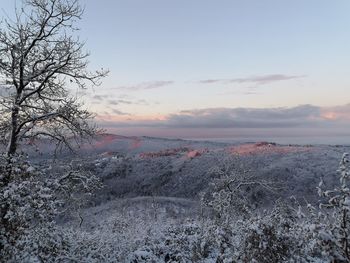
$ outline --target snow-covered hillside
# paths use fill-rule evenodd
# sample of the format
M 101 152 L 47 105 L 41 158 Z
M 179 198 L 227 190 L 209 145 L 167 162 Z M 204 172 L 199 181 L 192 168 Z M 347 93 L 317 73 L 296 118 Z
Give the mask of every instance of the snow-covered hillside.
M 339 255 L 338 234 L 331 232 L 339 228 L 336 216 L 340 208 L 330 217 L 317 208 L 320 202 L 325 202 L 333 192 L 322 193 L 323 189 L 334 189 L 339 183 L 339 164 L 344 152 L 350 152 L 350 146 L 310 145 L 282 145 L 271 142 L 228 143 L 166 139 L 145 137 L 128 137 L 106 134 L 80 148 L 77 157 L 65 151 L 57 155 L 55 165 L 73 163 L 101 179 L 102 188 L 94 192 L 87 204 L 62 215 L 57 220 L 59 228 L 65 234 L 76 260 L 84 260 L 89 253 L 90 262 L 328 262 Z M 45 152 L 52 146 L 38 143 L 38 152 L 31 152 L 32 160 L 52 162 Z
M 266 142 L 232 144 L 226 143 L 173 140 L 146 137 L 134 138 L 106 135 L 86 147 L 81 154 L 88 160 L 86 164 L 90 166 L 91 170 L 103 180 L 104 187 L 96 196 L 96 202 L 100 203 L 117 198 L 144 196 L 161 196 L 187 198 L 198 200 L 199 196 L 209 185 L 212 180 L 218 176 L 211 172 L 212 168 L 220 166 L 226 159 L 232 159 L 238 166 L 242 166 L 253 174 L 260 178 L 273 181 L 276 185 L 276 189 L 270 193 L 257 189 L 250 189 L 247 194 L 258 203 L 264 205 L 268 204 L 280 197 L 285 198 L 292 196 L 303 198 L 313 203 L 317 202 L 316 187 L 322 177 L 331 188 L 336 180 L 336 170 L 342 153 L 350 150 L 350 147 L 321 145 L 317 146 L 280 145 Z
M 350 192 L 348 187 L 349 163 L 348 156 L 342 153 L 350 151 L 350 146 L 310 145 L 282 145 L 271 142 L 257 142 L 227 143 L 143 137 L 126 137 L 109 134 L 104 134 L 82 145 L 75 154 L 66 151 L 58 152 L 54 158 L 47 154 L 54 147 L 47 141 L 38 141 L 25 146 L 29 156 L 20 167 L 29 180 L 27 186 L 12 187 L 6 191 L 5 198 L 14 198 L 23 202 L 28 196 L 27 191 L 37 190 L 31 207 L 16 201 L 12 211 L 43 211 L 38 215 L 52 217 L 51 224 L 39 229 L 35 227 L 23 237 L 31 237 L 22 243 L 26 246 L 22 250 L 35 255 L 42 254 L 49 259 L 54 248 L 55 257 L 63 262 L 269 262 L 346 262 L 347 247 L 343 245 L 344 234 L 350 231 L 342 222 L 347 216 Z M 81 183 L 78 189 L 75 184 L 62 184 L 68 178 Z M 48 186 L 58 193 L 57 197 L 45 193 L 49 190 Z M 18 252 L 21 259 L 27 256 Z M 20 195 L 7 194 L 14 191 Z M 55 206 L 45 206 L 46 202 Z M 34 173 L 37 178 L 32 182 Z

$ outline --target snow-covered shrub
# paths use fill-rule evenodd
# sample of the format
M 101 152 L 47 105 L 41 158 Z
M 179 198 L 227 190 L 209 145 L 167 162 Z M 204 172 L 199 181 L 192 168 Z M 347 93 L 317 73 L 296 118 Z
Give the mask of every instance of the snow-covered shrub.
M 336 262 L 350 262 L 350 191 L 349 187 L 350 165 L 349 154 L 345 153 L 342 157 L 338 171 L 340 174 L 340 185 L 332 190 L 322 190 L 323 182 L 321 181 L 318 190 L 320 196 L 327 199 L 327 203 L 322 203 L 320 207 L 328 210 L 323 213 L 323 220 L 318 225 L 319 231 L 318 240 L 323 249 L 323 253 L 329 257 L 332 260 Z
M 16 243 L 12 243 L 10 247 L 7 246 L 5 251 L 1 253 L 2 259 L 9 263 L 26 262 L 34 263 L 45 262 L 61 262 L 68 257 L 70 248 L 69 238 L 64 231 L 53 223 L 44 223 L 39 226 L 34 226 L 24 229 L 16 240 L 12 240 Z
M 177 226 L 169 226 L 168 230 L 156 239 L 152 239 L 145 242 L 145 243 L 130 254 L 127 262 L 214 262 L 218 259 L 220 252 L 220 241 L 219 234 L 215 225 L 212 221 L 207 221 L 204 225 L 197 221 L 192 220 Z M 232 235 L 226 235 L 229 237 Z
M 295 219 L 293 215 L 289 216 L 284 206 L 279 205 L 272 211 L 265 212 L 264 214 L 250 217 L 248 220 L 245 220 L 244 225 L 240 234 L 242 239 L 238 258 L 244 262 L 285 262 L 290 258 L 295 250 L 297 240 L 295 240 L 292 231 L 296 231 L 295 226 Z
M 231 157 L 223 160 L 222 163 L 212 169 L 208 172 L 214 175 L 214 178 L 208 189 L 202 195 L 201 202 L 202 200 L 203 205 L 213 209 L 218 220 L 222 222 L 227 222 L 233 217 L 242 217 L 240 216 L 248 217 L 254 205 L 248 197 L 248 192 L 261 188 L 267 191 L 271 191 L 273 188 L 272 183 L 264 179 L 261 179 L 256 176 L 248 169 L 243 166 L 238 158 Z
M 312 262 L 319 263 L 324 262 L 329 262 L 329 258 L 322 254 L 322 248 L 317 241 L 317 234 L 318 227 L 314 220 L 315 212 L 312 207 L 308 206 L 306 210 L 302 211 L 301 205 L 296 209 L 294 204 L 289 204 L 284 201 L 278 200 L 273 209 L 269 209 L 243 220 L 239 220 L 234 227 L 237 238 L 233 262 L 288 262 Z
M 235 228 L 240 232 L 238 235 L 241 244 L 238 248 L 238 255 L 235 261 L 242 262 L 349 262 L 350 245 L 350 217 L 349 212 L 350 198 L 349 179 L 350 173 L 349 154 L 344 154 L 340 163 L 340 186 L 332 190 L 322 190 L 323 185 L 322 181 L 318 188 L 319 195 L 328 202 L 321 205 L 319 210 L 308 204 L 305 208 L 299 204 L 289 205 L 285 203 L 278 202 L 275 208 L 245 219 L 241 226 Z
M 80 170 L 75 170 L 71 165 L 65 166 L 60 169 L 55 173 L 41 167 L 36 167 L 29 162 L 24 156 L 12 156 L 10 160 L 5 154 L 0 157 L 0 173 L 2 178 L 0 188 L 1 219 L 0 224 L 0 258 L 8 262 L 20 262 L 23 258 L 27 259 L 31 262 L 50 262 L 46 259 L 58 258 L 67 249 L 63 234 L 55 225 L 55 218 L 61 213 L 71 209 L 76 209 L 81 203 L 86 193 L 88 193 L 99 186 L 97 178 Z

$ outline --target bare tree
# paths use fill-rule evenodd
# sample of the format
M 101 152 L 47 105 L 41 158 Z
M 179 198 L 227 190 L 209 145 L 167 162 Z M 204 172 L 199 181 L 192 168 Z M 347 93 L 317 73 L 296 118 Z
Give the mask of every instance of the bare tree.
M 84 89 L 89 85 L 95 86 L 100 84 L 100 79 L 109 73 L 103 69 L 94 72 L 88 70 L 88 61 L 89 53 L 84 51 L 84 43 L 79 40 L 76 33 L 75 23 L 81 18 L 83 11 L 77 0 L 23 0 L 23 7 L 16 10 L 16 15 L 14 19 L 6 18 L 0 24 L 0 142 L 6 146 L 6 152 L 0 155 L 0 259 L 11 259 L 15 262 L 14 256 L 17 250 L 12 250 L 22 242 L 15 243 L 22 237 L 26 238 L 26 233 L 32 229 L 36 230 L 34 222 L 39 222 L 37 218 L 42 219 L 41 229 L 50 230 L 53 219 L 57 212 L 57 203 L 62 204 L 64 198 L 62 193 L 81 195 L 85 192 L 90 192 L 92 188 L 98 187 L 98 180 L 84 171 L 70 170 L 59 175 L 64 179 L 50 178 L 50 173 L 33 168 L 30 163 L 17 157 L 19 143 L 24 140 L 33 140 L 37 138 L 43 138 L 55 141 L 57 147 L 66 146 L 71 147 L 73 142 L 80 138 L 95 134 L 96 128 L 89 122 L 93 115 L 83 108 L 77 97 L 72 95 L 72 91 Z M 52 198 L 45 200 L 41 199 L 48 197 Z M 19 251 L 23 250 L 19 245 Z M 49 226 L 44 227 L 44 223 Z
M 103 70 L 92 72 L 88 70 L 88 53 L 84 51 L 84 43 L 74 36 L 75 28 L 75 22 L 80 19 L 83 11 L 77 0 L 24 0 L 23 7 L 16 10 L 15 20 L 5 19 L 1 25 L 0 32 L 0 116 L 0 136 L 7 145 L 6 152 L 8 156 L 14 155 L 18 149 L 18 143 L 23 139 L 49 138 L 57 142 L 57 146 L 65 145 L 69 147 L 71 139 L 94 134 L 95 129 L 88 121 L 93 115 L 83 108 L 77 98 L 70 95 L 71 88 L 85 89 L 88 83 L 99 85 L 101 80 L 108 72 Z

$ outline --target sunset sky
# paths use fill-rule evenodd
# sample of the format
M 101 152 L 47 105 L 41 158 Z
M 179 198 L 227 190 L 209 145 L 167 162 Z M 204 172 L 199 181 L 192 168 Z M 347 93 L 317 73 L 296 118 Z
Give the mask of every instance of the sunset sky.
M 283 134 L 322 135 L 350 134 L 350 0 L 291 0 L 287 1 L 273 0 L 178 0 L 174 1 L 158 0 L 82 0 L 85 10 L 84 18 L 79 22 L 81 39 L 86 41 L 86 48 L 91 51 L 90 64 L 92 69 L 108 68 L 110 73 L 101 86 L 87 92 L 85 100 L 90 110 L 96 112 L 98 123 L 110 131 L 126 135 L 144 135 L 174 137 L 227 137 L 242 133 L 253 136 L 264 134 L 275 136 Z M 14 0 L 1 0 L 2 13 L 12 13 L 14 5 Z

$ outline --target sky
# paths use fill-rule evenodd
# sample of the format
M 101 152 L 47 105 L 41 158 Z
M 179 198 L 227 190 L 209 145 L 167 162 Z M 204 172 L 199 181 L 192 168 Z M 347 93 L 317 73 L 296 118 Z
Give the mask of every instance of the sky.
M 91 53 L 89 66 L 93 69 L 106 68 L 111 72 L 99 87 L 87 90 L 85 100 L 89 109 L 97 114 L 96 122 L 108 131 L 125 135 L 140 135 L 189 138 L 209 138 L 245 135 L 255 137 L 264 136 L 339 136 L 350 134 L 350 15 L 350 1 L 346 0 L 215 0 L 146 0 L 80 0 L 85 9 L 83 19 L 79 22 L 80 38 L 86 42 L 86 47 Z M 1 12 L 13 10 L 14 0 L 1 0 Z

